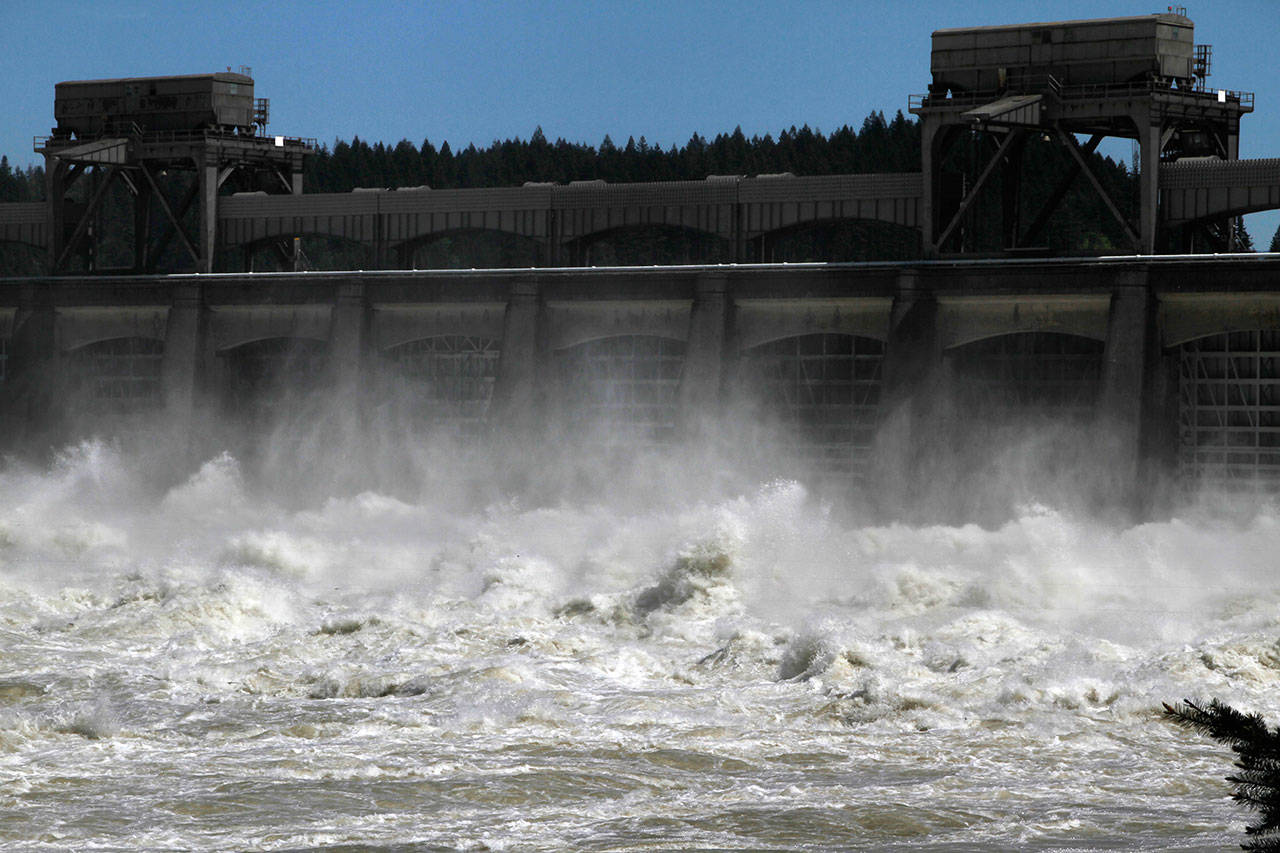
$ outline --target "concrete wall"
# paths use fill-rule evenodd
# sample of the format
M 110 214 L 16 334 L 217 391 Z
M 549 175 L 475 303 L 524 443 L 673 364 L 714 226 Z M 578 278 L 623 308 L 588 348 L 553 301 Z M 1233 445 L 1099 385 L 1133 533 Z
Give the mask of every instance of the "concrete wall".
M 553 353 L 589 340 L 620 335 L 652 335 L 683 341 L 687 354 L 678 397 L 682 410 L 704 412 L 721 402 L 740 354 L 771 340 L 815 333 L 850 334 L 885 341 L 883 412 L 892 439 L 881 448 L 899 480 L 893 487 L 908 496 L 928 474 L 926 447 L 948 428 L 946 351 L 969 342 L 1014 332 L 1045 331 L 1085 336 L 1105 342 L 1098 423 L 1105 424 L 1116 466 L 1116 489 L 1133 504 L 1154 474 L 1168 467 L 1169 442 L 1177 440 L 1170 413 L 1169 364 L 1171 348 L 1190 338 L 1233 329 L 1280 328 L 1280 260 L 1225 258 L 1215 260 L 948 263 L 847 265 L 774 265 L 622 269 L 226 275 L 0 281 L 0 333 L 7 357 L 0 413 L 8 442 L 36 440 L 57 411 L 58 364 L 68 350 L 94 341 L 134 335 L 164 340 L 164 402 L 171 415 L 193 429 L 213 396 L 218 354 L 254 340 L 301 337 L 327 343 L 333 386 L 350 391 L 363 387 L 378 353 L 405 342 L 442 335 L 464 335 L 502 342 L 490 420 L 536 424 L 548 394 Z

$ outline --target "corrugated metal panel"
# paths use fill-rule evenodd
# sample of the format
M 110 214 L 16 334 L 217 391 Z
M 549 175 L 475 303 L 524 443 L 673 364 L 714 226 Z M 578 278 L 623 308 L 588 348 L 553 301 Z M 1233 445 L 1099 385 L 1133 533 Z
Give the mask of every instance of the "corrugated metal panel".
M 630 205 L 644 206 L 661 205 L 703 205 L 732 204 L 737 201 L 737 181 L 675 181 L 637 184 L 588 184 L 552 187 L 552 208 L 557 209 L 620 207 Z
M 219 218 L 257 218 L 289 216 L 357 215 L 377 213 L 378 201 L 374 193 L 333 193 L 329 194 L 234 195 L 219 200 Z
M 744 203 L 763 202 L 887 198 L 920 198 L 923 193 L 923 181 L 920 173 L 885 173 L 878 174 L 821 176 L 788 178 L 746 179 L 741 183 L 740 198 Z
M 602 183 L 486 189 L 367 191 L 334 194 L 233 196 L 220 200 L 220 245 L 245 244 L 277 236 L 324 234 L 365 242 L 381 241 L 390 247 L 444 231 L 466 229 L 498 230 L 536 239 L 552 238 L 551 215 L 556 215 L 556 236 L 565 241 L 619 227 L 646 225 L 676 226 L 731 238 L 737 226 L 736 204 L 743 203 L 750 230 L 765 231 L 808 219 L 874 218 L 914 227 L 918 222 L 923 178 L 917 173 L 794 177 L 770 177 L 612 185 Z
M 48 217 L 48 208 L 44 202 L 16 202 L 0 204 L 0 225 L 23 224 L 45 224 Z
M 1159 172 L 1160 189 L 1212 187 L 1226 187 L 1269 184 L 1280 184 L 1280 158 L 1267 158 L 1230 161 L 1211 160 L 1173 163 L 1161 166 Z

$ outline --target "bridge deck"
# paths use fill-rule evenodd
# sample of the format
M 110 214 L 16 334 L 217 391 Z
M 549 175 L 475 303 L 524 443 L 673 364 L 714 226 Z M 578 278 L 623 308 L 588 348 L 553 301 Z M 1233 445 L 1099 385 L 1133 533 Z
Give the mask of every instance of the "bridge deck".
M 288 195 L 243 194 L 218 200 L 218 244 L 223 247 L 250 245 L 265 240 L 303 235 L 325 235 L 366 244 L 389 266 L 393 252 L 451 231 L 466 229 L 492 230 L 521 236 L 545 244 L 551 264 L 559 259 L 558 247 L 621 227 L 651 225 L 689 229 L 717 236 L 734 247 L 733 257 L 744 260 L 743 244 L 798 226 L 833 219 L 879 220 L 910 228 L 920 228 L 923 181 L 919 173 L 816 176 L 729 176 L 704 180 L 625 184 L 582 182 L 566 185 L 532 184 L 521 187 L 435 190 L 420 188 L 359 190 L 348 193 Z M 1251 160 L 1182 162 L 1163 165 L 1160 171 L 1160 215 L 1162 224 L 1171 225 L 1280 208 L 1280 158 Z M 48 246 L 47 208 L 43 203 L 0 203 L 0 242 L 18 242 L 40 247 Z
M 1168 225 L 1280 208 L 1280 158 L 1228 161 L 1212 161 L 1180 162 L 1161 166 L 1160 172 L 1161 220 Z

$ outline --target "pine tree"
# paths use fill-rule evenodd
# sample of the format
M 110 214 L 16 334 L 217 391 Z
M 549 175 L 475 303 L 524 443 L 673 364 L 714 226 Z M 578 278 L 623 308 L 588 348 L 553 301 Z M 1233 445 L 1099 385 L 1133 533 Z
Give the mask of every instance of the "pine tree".
M 7 156 L 0 156 L 0 200 L 5 202 L 18 201 L 20 196 L 19 182 L 10 166 Z
M 1256 838 L 1243 844 L 1242 849 L 1264 853 L 1280 853 L 1280 727 L 1269 728 L 1259 714 L 1245 714 L 1215 699 L 1205 706 L 1186 700 L 1176 707 L 1165 705 L 1165 715 L 1180 725 L 1193 729 L 1231 747 L 1238 757 L 1235 766 L 1241 769 L 1238 773 L 1225 778 L 1236 786 L 1232 799 L 1260 813 L 1258 821 L 1246 827 L 1246 833 Z
M 1235 250 L 1238 252 L 1254 252 L 1255 250 L 1251 237 L 1244 224 L 1243 217 L 1236 217 L 1234 221 L 1234 236 Z
M 1280 227 L 1277 227 L 1275 234 L 1274 234 L 1269 247 L 1269 252 L 1280 252 Z

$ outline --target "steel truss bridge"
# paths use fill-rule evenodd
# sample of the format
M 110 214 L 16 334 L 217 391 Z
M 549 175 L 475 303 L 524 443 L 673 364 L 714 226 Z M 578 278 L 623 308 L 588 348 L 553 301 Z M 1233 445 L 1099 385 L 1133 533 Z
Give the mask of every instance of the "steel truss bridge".
M 921 173 L 805 176 L 712 177 L 702 181 L 614 184 L 597 181 L 565 185 L 539 184 L 508 188 L 431 190 L 423 188 L 286 195 L 245 194 L 219 197 L 217 208 L 217 247 L 246 250 L 303 235 L 335 238 L 365 246 L 375 268 L 410 268 L 415 248 L 442 236 L 463 231 L 497 232 L 536 241 L 541 266 L 582 266 L 588 257 L 583 247 L 617 229 L 639 226 L 674 228 L 708 235 L 723 241 L 731 262 L 770 260 L 770 239 L 793 228 L 834 220 L 870 220 L 919 229 L 923 189 Z M 1178 162 L 1161 166 L 1159 211 L 1162 228 L 1174 228 L 1280 207 L 1280 159 Z M 22 243 L 45 251 L 49 246 L 48 208 L 43 202 L 0 204 L 0 242 Z

